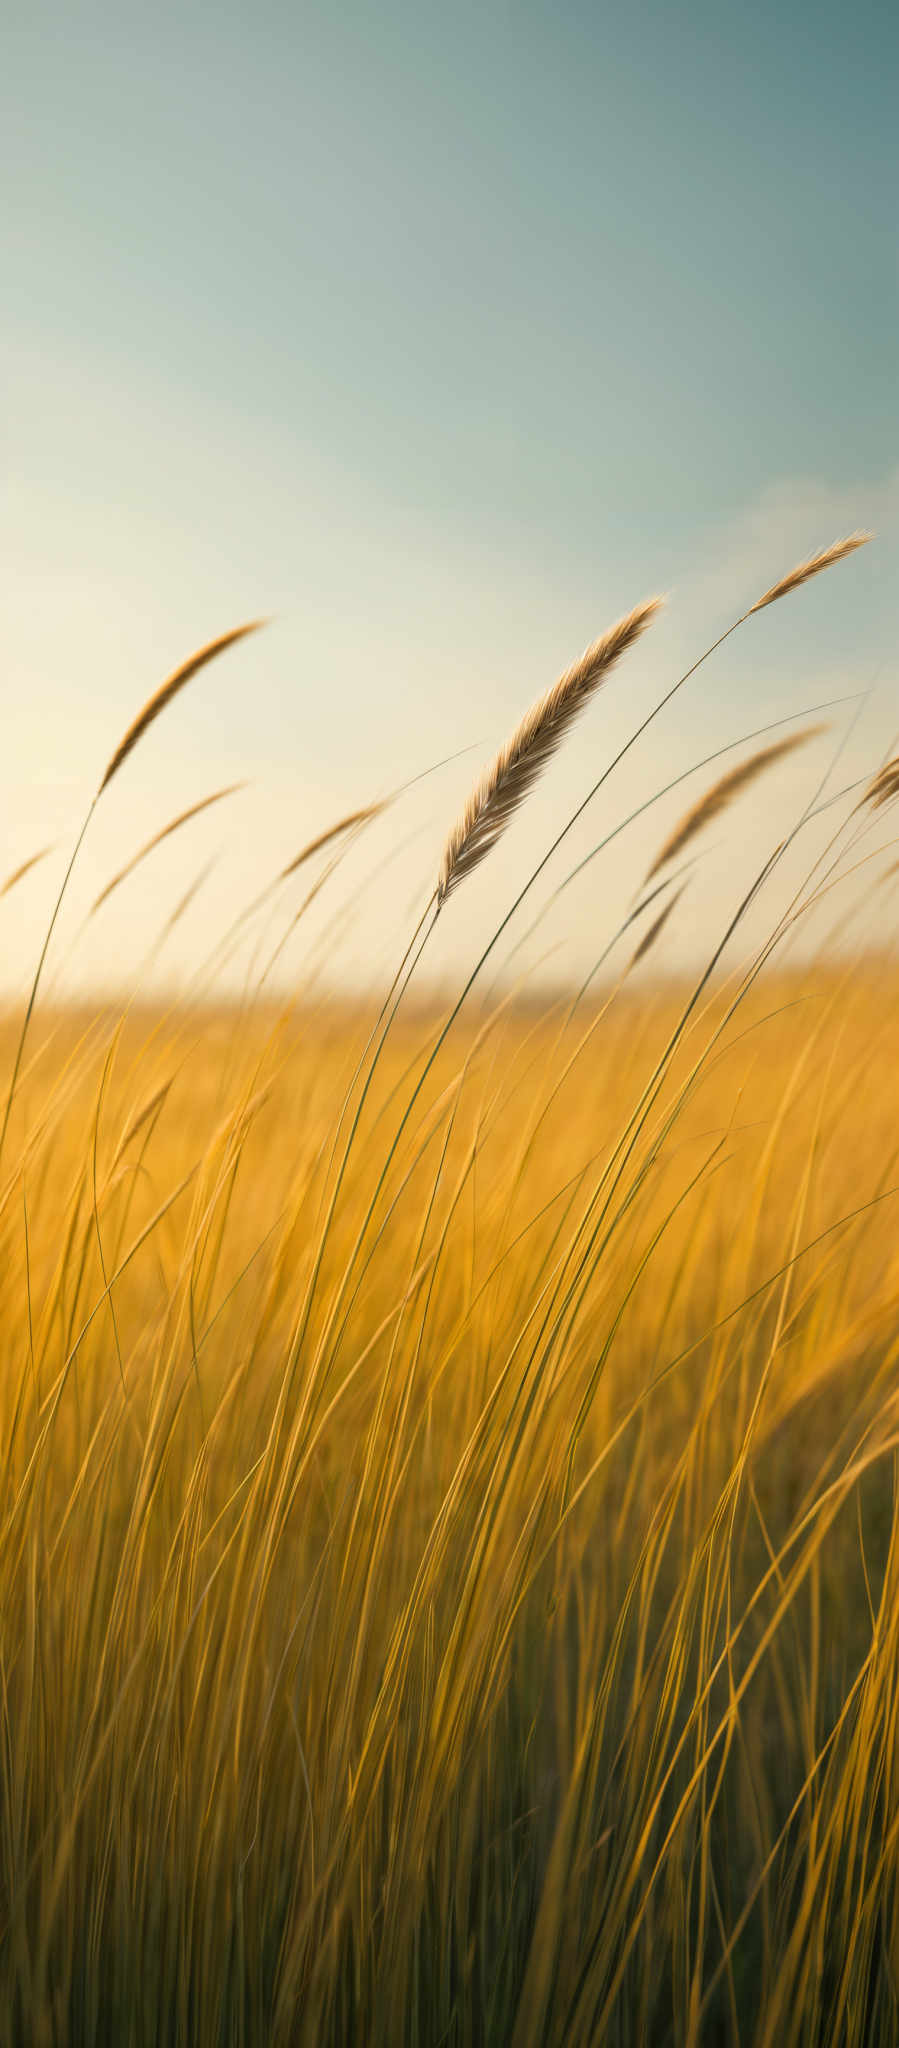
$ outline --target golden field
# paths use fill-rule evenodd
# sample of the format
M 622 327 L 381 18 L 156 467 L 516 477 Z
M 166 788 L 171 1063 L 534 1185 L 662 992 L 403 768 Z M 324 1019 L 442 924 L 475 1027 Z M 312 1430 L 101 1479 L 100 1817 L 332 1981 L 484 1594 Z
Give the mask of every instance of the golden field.
M 308 966 L 280 1008 L 265 969 L 232 1001 L 181 999 L 56 1006 L 43 973 L 71 865 L 43 940 L 28 1003 L 0 1022 L 0 2041 L 44 2044 L 372 2044 L 372 2048 L 590 2048 L 590 2044 L 865 2044 L 899 2039 L 899 1158 L 898 971 L 887 942 L 899 756 L 827 796 L 832 769 L 754 878 L 693 979 L 663 974 L 685 875 L 699 891 L 712 819 L 736 836 L 750 785 L 822 728 L 776 735 L 692 797 L 581 988 L 537 998 L 505 930 L 616 759 L 542 858 L 464 985 L 440 996 L 418 966 L 444 904 L 485 859 L 596 689 L 659 612 L 654 598 L 624 616 L 531 709 L 476 785 L 446 844 L 436 886 L 383 1003 L 318 994 Z M 352 812 L 312 841 L 237 918 L 237 930 L 277 899 L 283 931 L 269 965 L 383 804 Z M 143 706 L 111 758 L 71 861 L 108 783 L 188 680 L 251 629 L 240 627 L 191 657 Z M 751 922 L 803 826 L 827 814 L 824 844 L 760 939 Z M 754 602 L 728 633 L 862 546 L 857 534 L 799 565 Z M 95 909 L 168 839 L 231 789 L 181 811 L 110 878 Z M 879 914 L 880 951 L 848 941 L 852 906 Z
M 897 1463 L 899 1440 L 896 973 L 872 963 L 759 981 L 735 1007 L 733 986 L 702 998 L 673 1048 L 687 987 L 525 1010 L 510 1002 L 456 1023 L 400 1129 L 442 1012 L 401 1008 L 378 1062 L 336 1201 L 332 1200 L 350 1124 L 339 1114 L 372 1019 L 347 1006 L 38 1013 L 7 1137 L 2 1214 L 2 1768 L 0 2033 L 6 2041 L 872 2041 L 896 2029 Z

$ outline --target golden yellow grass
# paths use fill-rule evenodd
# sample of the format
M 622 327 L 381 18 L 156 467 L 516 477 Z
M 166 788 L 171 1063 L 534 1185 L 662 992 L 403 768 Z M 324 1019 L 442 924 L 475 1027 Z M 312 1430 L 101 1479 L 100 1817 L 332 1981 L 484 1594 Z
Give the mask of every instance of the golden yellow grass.
M 104 886 L 95 899 L 90 912 L 91 917 L 157 847 L 196 818 L 246 786 L 242 783 L 233 783 L 213 792 L 183 809 L 140 846 Z
M 529 710 L 476 785 L 447 840 L 440 865 L 436 900 L 440 906 L 487 856 L 592 697 L 650 625 L 664 600 L 656 596 L 639 604 L 601 635 Z
M 687 811 L 662 844 L 646 873 L 645 881 L 650 881 L 686 848 L 706 825 L 719 816 L 758 778 L 797 749 L 828 730 L 826 725 L 818 723 L 761 748 L 721 776 Z
M 328 847 L 336 840 L 357 827 L 374 819 L 385 807 L 383 803 L 374 803 L 354 810 L 312 837 L 284 868 L 279 879 L 286 879 L 297 871 L 318 853 Z
M 177 667 L 149 697 L 126 730 L 108 762 L 99 785 L 98 796 L 105 790 L 139 741 L 164 710 L 201 670 L 247 636 L 259 630 L 267 621 L 255 620 L 234 628 L 212 640 Z
M 676 1021 L 684 991 L 665 986 L 565 1019 L 561 1006 L 459 1021 L 393 1159 L 369 1236 L 358 1240 L 403 1096 L 438 1017 L 402 1011 L 384 1051 L 297 1355 L 334 1124 L 368 1019 L 350 1008 L 40 1016 L 12 1117 L 1 1214 L 2 2010 L 9 2040 L 523 2041 L 801 2038 L 792 2016 L 842 2012 L 840 2040 L 883 2039 L 896 1949 L 894 1711 L 897 1640 L 895 1460 L 899 1446 L 896 974 L 871 967 L 767 982 L 722 1032 L 666 1137 L 680 1089 L 725 1015 L 722 993 L 688 1037 L 629 1156 L 620 1142 Z
M 888 957 L 816 958 L 799 974 L 722 971 L 717 951 L 695 985 L 648 984 L 678 896 L 661 883 L 605 942 L 589 981 L 554 1005 L 461 997 L 420 1009 L 408 987 L 431 911 L 482 861 L 602 676 L 649 620 L 654 604 L 623 619 L 521 722 L 449 836 L 437 888 L 382 1008 L 262 1002 L 268 967 L 238 1007 L 43 1012 L 36 1002 L 47 951 L 94 800 L 58 894 L 24 1012 L 0 1030 L 0 1814 L 0 2039 L 18 2042 L 408 2044 L 869 2043 L 899 2034 L 897 1722 L 899 1508 L 899 1094 L 894 1044 L 899 974 Z M 779 927 L 784 937 L 870 855 L 860 845 L 894 792 L 892 763 L 833 834 Z M 665 861 L 796 740 L 765 748 L 708 790 L 662 848 Z M 149 698 L 111 759 L 99 793 L 183 684 L 251 628 L 211 641 Z M 772 587 L 667 691 L 652 719 L 739 624 L 861 546 L 861 534 L 809 558 Z M 587 998 L 625 931 L 663 895 L 621 982 Z M 324 849 L 363 828 L 379 807 L 340 820 L 293 863 Z M 610 763 L 522 890 L 516 908 L 616 764 Z M 744 903 L 776 870 L 783 840 Z
M 791 593 L 825 570 L 837 564 L 868 543 L 873 537 L 868 531 L 860 530 L 848 536 L 828 545 L 795 566 L 777 581 L 751 606 L 749 615 L 762 609 Z
M 6 896 L 38 865 L 46 858 L 53 849 L 48 845 L 27 858 L 17 865 L 8 875 L 0 886 L 0 897 Z

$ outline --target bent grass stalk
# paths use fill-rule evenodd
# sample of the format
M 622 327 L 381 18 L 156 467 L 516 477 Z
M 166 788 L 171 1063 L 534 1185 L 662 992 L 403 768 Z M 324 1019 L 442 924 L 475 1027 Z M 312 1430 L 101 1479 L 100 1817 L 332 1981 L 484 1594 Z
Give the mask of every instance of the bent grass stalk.
M 767 860 L 749 888 L 699 980 L 613 1153 L 580 1229 L 584 1227 L 610 1173 L 610 1187 L 580 1259 L 579 1275 L 588 1273 L 592 1263 L 607 1247 L 608 1239 L 597 1252 L 600 1233 L 622 1175 L 660 1090 L 690 1017 L 709 982 L 731 937 L 787 848 L 812 812 L 809 804 L 789 838 Z M 758 955 L 710 1041 L 699 1056 L 664 1125 L 655 1146 L 655 1156 L 670 1131 L 710 1053 L 786 928 L 783 919 L 773 936 Z M 552 1326 L 545 1322 L 538 1341 L 544 1344 L 547 1356 L 553 1345 L 564 1346 L 563 1325 L 567 1314 L 570 1329 L 577 1306 L 577 1275 Z M 595 1377 L 590 1383 L 572 1434 L 562 1500 L 570 1493 L 574 1451 L 595 1390 Z
M 647 883 L 684 850 L 712 819 L 719 817 L 739 795 L 769 769 L 828 729 L 824 724 L 809 725 L 800 731 L 757 751 L 754 755 L 725 773 L 697 801 L 678 822 L 653 859 L 644 879 Z
M 787 840 L 769 856 L 742 899 L 690 997 L 647 1086 L 611 1158 L 607 1172 L 616 1167 L 598 1222 L 581 1258 L 581 1275 L 595 1255 L 598 1236 L 619 1182 L 647 1118 L 660 1093 L 673 1056 L 683 1036 L 686 1026 L 736 929 L 787 848 L 812 813 L 808 806 Z M 706 1045 L 702 1048 L 653 1144 L 656 1157 L 712 1052 L 752 985 L 791 923 L 790 914 L 801 901 L 801 889 L 739 982 L 738 990 Z M 565 1498 L 570 1488 L 574 1452 L 594 1389 L 592 1382 L 575 1425 L 567 1469 Z M 570 1293 L 564 1312 L 571 1313 L 575 1296 Z
M 201 648 L 175 671 L 149 698 L 126 731 L 110 759 L 82 824 L 53 909 L 36 968 L 17 1045 L 0 1131 L 0 1161 L 3 1153 L 24 1048 L 49 947 L 71 876 L 98 802 L 134 748 L 161 713 L 182 689 L 201 669 L 243 638 L 259 629 L 266 621 L 257 620 L 236 628 Z
M 821 702 L 747 732 L 693 763 L 645 799 L 616 824 L 569 872 L 555 887 L 540 910 L 506 957 L 510 961 L 524 948 L 551 908 L 588 867 L 631 825 L 653 808 L 675 789 L 680 787 L 703 769 L 710 766 L 738 748 L 794 722 L 797 717 L 811 717 L 816 713 L 859 701 L 859 693 L 853 693 L 847 696 Z
M 639 639 L 660 607 L 661 600 L 655 597 L 634 608 L 589 647 L 585 653 L 532 708 L 480 781 L 446 844 L 435 891 L 424 910 L 394 978 L 381 1017 L 400 985 L 362 1086 L 327 1211 L 292 1356 L 295 1363 L 305 1339 L 325 1247 L 353 1145 L 383 1045 L 400 1002 L 444 904 L 453 889 L 478 866 L 497 841 L 571 727 L 623 654 Z M 410 1109 L 446 1034 L 439 1038 L 411 1099 Z M 400 981 L 409 960 L 405 981 Z
M 181 811 L 147 840 L 113 876 L 96 897 L 88 914 L 90 919 L 108 899 L 157 847 L 201 814 L 247 786 L 245 782 L 234 782 L 197 801 Z
M 563 734 L 605 672 L 597 652 L 606 646 L 610 663 L 648 626 L 661 601 L 655 598 L 627 615 L 561 680 L 559 686 L 531 712 L 480 783 L 447 842 L 436 894 L 435 918 L 454 883 L 464 878 L 490 849 L 534 781 L 527 771 L 528 745 L 533 744 L 539 772 Z M 480 973 L 510 921 L 564 839 L 611 774 L 660 713 L 694 674 L 755 612 L 777 601 L 866 543 L 872 536 L 863 532 L 836 543 L 798 565 L 736 619 L 673 684 L 624 745 L 555 838 L 488 942 L 451 1010 L 413 1090 L 399 1124 L 350 1263 L 354 1263 L 402 1133 L 435 1060 Z M 347 1159 L 371 1077 L 370 1072 L 355 1117 L 325 1229 L 329 1228 Z M 300 1328 L 295 1357 L 308 1325 L 309 1297 Z M 319 1253 L 313 1272 L 316 1278 L 322 1261 Z
M 176 1098 L 171 1049 L 111 1071 L 118 1023 L 22 1060 L 29 1130 L 12 1176 L 28 1188 L 3 1285 L 13 1367 L 4 1437 L 2 1887 L 8 1902 L 10 1993 L 21 2013 L 91 2038 L 99 2011 L 125 2039 L 135 2015 L 211 2043 L 235 2012 L 250 2037 L 403 2040 L 410 2019 L 435 2041 L 479 2024 L 491 2040 L 586 2043 L 625 2028 L 647 2039 L 837 2027 L 856 2048 L 892 2025 L 881 1900 L 894 1875 L 896 1826 L 890 1776 L 898 1523 L 890 1478 L 899 1437 L 894 1301 L 891 985 L 838 976 L 810 1030 L 786 983 L 767 1017 L 730 1023 L 764 965 L 841 880 L 866 872 L 858 843 L 884 810 L 819 791 L 745 894 L 736 923 L 807 823 L 837 807 L 828 845 L 731 975 L 604 1013 L 577 1114 L 553 1114 L 526 1169 L 516 1154 L 563 1083 L 552 1011 L 521 1012 L 514 993 L 475 1023 L 409 1115 L 423 1056 L 378 1033 L 389 1126 L 368 1118 L 328 1257 L 296 1400 L 283 1392 L 320 1230 L 309 1231 L 352 1039 L 243 1031 L 240 1044 L 199 1022 L 215 1060 Z M 673 865 L 620 922 L 645 937 L 685 878 Z M 726 1188 L 741 1201 L 739 1231 L 720 1232 L 711 1202 L 741 1145 Z M 130 1400 L 122 1407 L 109 1319 L 114 1306 Z M 49 1090 L 33 1115 L 31 1075 L 45 1057 Z M 674 1133 L 705 1073 L 715 1093 Z M 741 1104 L 764 1043 L 762 1093 Z M 796 1482 L 785 1495 L 777 1471 L 796 1452 Z M 220 1116 L 216 1081 L 234 1068 Z
M 19 864 L 7 877 L 0 888 L 0 898 L 6 897 L 24 878 L 54 850 L 54 846 L 50 844 L 42 848 Z

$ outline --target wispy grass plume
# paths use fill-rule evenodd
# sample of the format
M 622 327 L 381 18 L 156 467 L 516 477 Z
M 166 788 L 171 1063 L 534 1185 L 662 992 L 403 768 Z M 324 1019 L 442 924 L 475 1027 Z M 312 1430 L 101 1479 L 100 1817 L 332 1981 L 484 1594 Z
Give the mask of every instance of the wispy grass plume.
M 235 782 L 209 795 L 183 810 L 150 838 L 125 864 L 102 889 L 91 907 L 91 916 L 135 870 L 154 849 L 193 819 L 231 795 L 246 787 L 246 782 Z
M 835 542 L 800 563 L 768 589 L 748 610 L 747 617 L 778 600 L 804 584 L 813 577 L 842 560 L 870 541 L 874 536 L 868 531 L 861 530 Z
M 341 836 L 355 827 L 371 820 L 386 808 L 387 799 L 354 810 L 312 838 L 281 871 L 278 879 L 283 880 L 293 874 L 315 855 Z
M 687 885 L 685 881 L 675 892 L 657 916 L 636 947 L 631 963 L 632 968 L 643 960 L 659 939 L 684 892 Z
M 437 903 L 440 908 L 455 888 L 470 875 L 491 850 L 577 718 L 618 661 L 648 627 L 664 600 L 655 596 L 634 608 L 588 648 L 582 658 L 564 673 L 526 715 L 474 789 L 446 844 L 439 873 Z
M 718 779 L 683 816 L 661 847 L 647 872 L 645 880 L 649 881 L 685 848 L 705 826 L 721 813 L 746 788 L 771 766 L 828 729 L 826 723 L 817 723 L 761 749 Z
M 110 759 L 99 786 L 98 794 L 102 794 L 138 742 L 160 714 L 186 684 L 204 667 L 232 646 L 267 623 L 265 619 L 258 619 L 235 628 L 206 644 L 170 675 L 148 699 L 127 730 Z
M 44 847 L 24 861 L 11 872 L 0 887 L 0 898 L 4 897 L 13 890 L 18 883 L 53 851 L 53 846 L 49 845 Z
M 899 756 L 886 763 L 872 780 L 862 800 L 867 806 L 873 809 L 881 808 L 891 801 L 899 792 Z

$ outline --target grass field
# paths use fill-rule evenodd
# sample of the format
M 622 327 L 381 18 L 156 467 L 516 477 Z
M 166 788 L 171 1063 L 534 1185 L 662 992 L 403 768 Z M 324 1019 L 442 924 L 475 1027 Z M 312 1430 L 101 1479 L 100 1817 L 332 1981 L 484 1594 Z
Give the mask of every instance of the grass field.
M 0 1180 L 0 2040 L 16 2043 L 513 2043 L 866 2043 L 899 2039 L 899 1237 L 899 975 L 887 955 L 818 955 L 792 971 L 751 952 L 702 981 L 627 976 L 549 1001 L 445 1002 L 409 991 L 385 1032 L 361 1001 L 53 1008 L 9 1016 L 0 1035 L 0 1076 L 15 1077 Z

